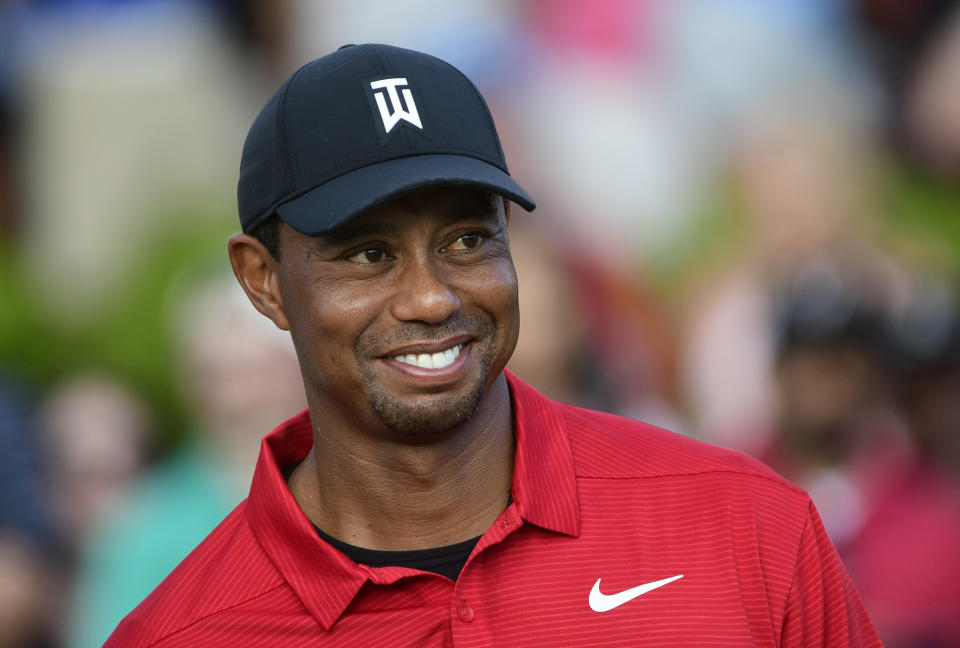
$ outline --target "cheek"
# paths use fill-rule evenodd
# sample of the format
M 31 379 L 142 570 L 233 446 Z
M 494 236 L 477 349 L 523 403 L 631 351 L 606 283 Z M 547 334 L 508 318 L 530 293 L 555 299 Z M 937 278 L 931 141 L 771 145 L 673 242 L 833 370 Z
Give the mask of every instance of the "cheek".
M 332 357 L 342 355 L 346 352 L 352 351 L 357 338 L 369 325 L 372 318 L 370 312 L 371 299 L 360 296 L 354 297 L 327 294 L 314 299 L 302 323 L 307 332 L 319 349 Z
M 321 288 L 302 295 L 297 307 L 290 312 L 291 333 L 302 364 L 307 365 L 334 366 L 343 371 L 353 356 L 357 339 L 370 325 L 375 315 L 377 297 L 368 291 L 359 292 L 325 289 Z
M 503 311 L 504 327 L 509 330 L 510 334 L 509 339 L 511 352 L 516 343 L 519 332 L 520 318 L 517 281 L 514 274 L 513 281 L 504 289 L 503 300 Z
M 488 272 L 482 274 L 482 280 L 474 289 L 479 296 L 481 307 L 491 315 L 494 320 L 501 337 L 501 346 L 508 355 L 512 352 L 517 340 L 519 329 L 518 283 L 516 273 L 512 263 L 509 259 L 505 259 L 491 266 Z

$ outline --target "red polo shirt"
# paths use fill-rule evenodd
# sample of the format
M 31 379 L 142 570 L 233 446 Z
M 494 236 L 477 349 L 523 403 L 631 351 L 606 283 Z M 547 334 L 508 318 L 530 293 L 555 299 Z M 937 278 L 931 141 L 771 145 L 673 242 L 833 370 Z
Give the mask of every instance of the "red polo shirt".
M 264 440 L 249 497 L 114 631 L 107 648 L 374 646 L 378 647 L 737 646 L 881 646 L 878 638 L 808 496 L 754 460 L 639 423 L 550 401 L 508 373 L 514 411 L 516 452 L 511 504 L 482 536 L 456 582 L 436 574 L 400 567 L 373 568 L 356 564 L 320 539 L 288 490 L 280 470 L 305 456 L 312 445 L 311 425 L 305 412 L 285 422 Z

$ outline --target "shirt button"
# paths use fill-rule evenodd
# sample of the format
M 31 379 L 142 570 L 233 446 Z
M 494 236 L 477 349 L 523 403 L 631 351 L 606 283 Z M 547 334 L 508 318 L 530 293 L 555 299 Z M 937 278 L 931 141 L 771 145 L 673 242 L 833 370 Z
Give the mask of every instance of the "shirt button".
M 469 623 L 473 621 L 475 617 L 474 610 L 469 605 L 464 605 L 459 608 L 458 613 L 460 620 L 466 623 Z

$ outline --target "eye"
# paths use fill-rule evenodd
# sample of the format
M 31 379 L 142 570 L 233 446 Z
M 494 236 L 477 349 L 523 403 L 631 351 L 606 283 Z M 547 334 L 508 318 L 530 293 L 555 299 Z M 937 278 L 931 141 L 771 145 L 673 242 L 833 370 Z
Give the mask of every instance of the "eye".
M 472 232 L 460 236 L 449 245 L 447 249 L 454 250 L 467 250 L 476 248 L 482 242 L 485 237 L 481 232 Z
M 356 263 L 365 264 L 373 264 L 381 261 L 387 256 L 384 250 L 377 248 L 369 248 L 355 253 L 347 258 L 348 260 Z

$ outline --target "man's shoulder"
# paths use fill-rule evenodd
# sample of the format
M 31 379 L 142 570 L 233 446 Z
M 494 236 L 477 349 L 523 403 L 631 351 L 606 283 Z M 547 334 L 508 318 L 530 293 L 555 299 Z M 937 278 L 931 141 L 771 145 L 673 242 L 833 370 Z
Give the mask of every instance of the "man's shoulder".
M 246 517 L 246 500 L 225 518 L 176 568 L 147 598 L 124 619 L 105 644 L 105 648 L 160 646 L 163 639 L 178 635 L 195 624 L 218 613 L 247 603 L 284 584 L 284 580 L 260 547 L 249 527 Z
M 804 497 L 803 491 L 789 483 L 760 461 L 741 452 L 713 445 L 642 422 L 607 413 L 558 403 L 567 428 L 577 478 L 622 479 L 687 478 L 699 475 L 725 474 L 737 479 L 763 479 Z

